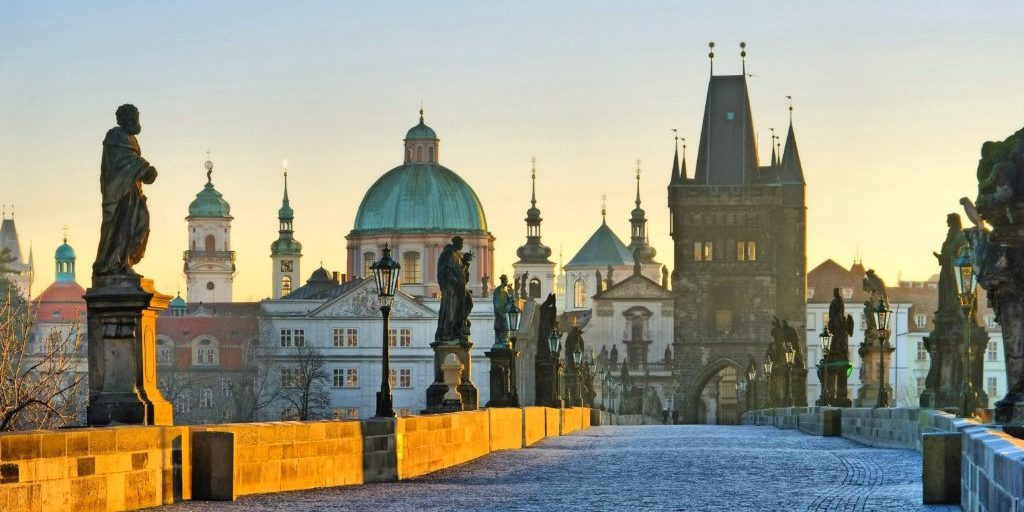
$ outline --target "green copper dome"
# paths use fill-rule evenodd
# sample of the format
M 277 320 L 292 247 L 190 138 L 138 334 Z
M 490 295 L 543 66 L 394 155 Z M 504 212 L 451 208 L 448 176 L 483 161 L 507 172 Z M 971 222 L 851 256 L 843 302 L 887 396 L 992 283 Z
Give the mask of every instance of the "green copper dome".
M 385 174 L 372 185 L 364 196 L 357 213 L 354 228 L 355 232 L 378 231 L 445 232 L 487 232 L 486 216 L 479 199 L 471 187 L 453 171 L 435 163 L 414 163 L 396 167 Z
M 230 205 L 223 198 L 222 194 L 217 191 L 212 184 L 212 182 L 208 182 L 200 192 L 196 195 L 196 199 L 189 205 L 189 218 L 198 217 L 230 218 Z
M 292 238 L 282 236 L 271 244 L 272 256 L 285 255 L 301 255 L 302 248 L 302 244 Z
M 423 111 L 421 108 L 420 115 L 419 124 L 409 129 L 406 136 L 406 140 L 421 139 L 425 139 L 436 140 L 437 138 L 435 131 L 424 123 Z

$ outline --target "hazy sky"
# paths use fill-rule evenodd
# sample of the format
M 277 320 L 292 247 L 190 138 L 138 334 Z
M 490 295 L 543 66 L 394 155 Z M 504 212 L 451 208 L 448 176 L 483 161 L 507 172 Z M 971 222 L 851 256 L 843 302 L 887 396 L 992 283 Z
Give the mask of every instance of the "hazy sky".
M 914 2 L 379 2 L 5 2 L 0 2 L 0 203 L 13 204 L 25 251 L 31 240 L 37 261 L 37 291 L 53 281 L 52 255 L 66 223 L 79 257 L 79 282 L 87 287 L 100 221 L 98 176 L 101 141 L 119 103 L 134 102 L 142 112 L 141 150 L 161 174 L 146 191 L 153 220 L 147 258 L 137 267 L 167 293 L 183 285 L 181 253 L 186 247 L 186 207 L 205 182 L 203 162 L 210 147 L 216 166 L 213 181 L 233 207 L 232 246 L 238 252 L 235 300 L 257 299 L 270 295 L 269 243 L 276 239 L 282 160 L 287 158 L 297 237 L 304 245 L 303 278 L 320 264 L 344 272 L 345 240 L 363 193 L 381 174 L 402 162 L 402 139 L 423 100 L 427 121 L 442 138 L 441 163 L 461 174 L 482 199 L 497 246 L 496 271 L 509 271 L 526 233 L 522 219 L 528 206 L 530 157 L 536 157 L 544 242 L 568 260 L 600 223 L 600 195 L 608 193 L 609 225 L 628 242 L 636 158 L 643 160 L 642 194 L 659 260 L 672 266 L 673 253 L 667 226 L 666 190 L 675 128 L 696 148 L 708 78 L 707 41 L 716 41 L 716 73 L 739 74 L 738 42 L 747 41 L 751 98 L 764 161 L 768 159 L 768 128 L 786 129 L 786 94 L 794 97 L 797 137 L 808 185 L 809 267 L 831 257 L 848 266 L 858 252 L 887 279 L 924 279 L 938 270 L 932 255 L 945 236 L 945 214 L 957 210 L 960 196 L 975 196 L 974 172 L 981 142 L 1005 137 L 1024 126 L 1024 68 L 1020 64 L 1024 4 L 1017 2 L 954 3 Z

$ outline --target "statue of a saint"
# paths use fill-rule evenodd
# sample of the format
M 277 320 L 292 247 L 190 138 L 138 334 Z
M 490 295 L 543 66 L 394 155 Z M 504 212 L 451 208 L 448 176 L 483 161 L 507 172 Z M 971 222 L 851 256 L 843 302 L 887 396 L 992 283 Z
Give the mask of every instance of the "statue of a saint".
M 149 214 L 146 204 L 146 198 L 142 191 L 142 184 L 153 184 L 158 172 L 141 155 L 140 147 L 136 137 L 141 131 L 138 109 L 134 105 L 126 104 L 119 107 L 115 113 L 118 125 L 108 131 L 104 139 L 101 166 L 102 221 L 97 256 L 93 266 L 93 276 L 115 275 L 138 276 L 131 268 L 144 257 L 149 233 Z
M 468 317 L 472 307 L 472 300 L 468 287 L 469 273 L 468 269 L 472 258 L 472 253 L 462 253 L 463 239 L 458 236 L 454 236 L 450 244 L 446 245 L 439 258 L 437 266 L 438 282 L 441 292 L 441 299 L 437 329 L 435 333 L 435 341 L 439 342 L 452 341 L 468 341 L 470 332 L 470 324 Z
M 848 343 L 849 338 L 853 333 L 853 321 L 852 316 L 845 314 L 845 305 L 839 288 L 834 288 L 834 297 L 830 304 L 829 309 L 828 327 L 832 334 L 832 340 L 829 352 L 829 361 L 849 360 Z
M 506 343 L 508 340 L 510 328 L 506 314 L 513 300 L 514 300 L 511 288 L 508 283 L 508 277 L 502 274 L 499 279 L 501 283 L 493 289 L 492 300 L 494 316 L 495 345 Z
M 942 245 L 939 253 L 933 253 L 940 266 L 938 286 L 939 294 L 939 301 L 938 312 L 959 318 L 960 312 L 960 304 L 955 281 L 955 271 L 952 264 L 957 258 L 962 247 L 967 244 L 967 239 L 963 232 L 961 219 L 958 214 L 952 213 L 947 215 L 947 223 L 948 229 L 946 238 Z

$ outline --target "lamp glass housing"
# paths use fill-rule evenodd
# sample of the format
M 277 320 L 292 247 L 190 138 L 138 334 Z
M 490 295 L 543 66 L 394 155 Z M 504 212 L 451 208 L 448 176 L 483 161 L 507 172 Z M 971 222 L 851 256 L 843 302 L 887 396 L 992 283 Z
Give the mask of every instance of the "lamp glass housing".
M 557 354 L 559 351 L 559 335 L 556 330 L 552 330 L 548 338 L 548 345 L 549 351 L 553 354 Z
M 823 352 L 827 352 L 830 348 L 832 337 L 831 333 L 827 326 L 826 326 L 819 336 L 820 344 Z
M 795 349 L 792 345 L 787 343 L 787 346 L 785 354 L 786 363 L 790 365 L 794 363 L 795 357 L 795 353 L 796 355 Z
M 506 311 L 506 318 L 510 332 L 515 333 L 519 330 L 521 319 L 521 311 L 515 300 L 512 300 L 509 305 Z
M 888 330 L 888 326 L 892 312 L 888 308 L 885 300 L 880 300 L 874 313 L 876 324 L 876 329 L 884 331 Z
M 766 376 L 770 375 L 773 367 L 773 362 L 769 357 L 764 363 L 764 368 Z
M 399 273 L 401 268 L 400 264 L 391 258 L 391 251 L 388 244 L 385 244 L 382 250 L 382 257 L 371 265 L 371 270 L 373 271 L 377 287 L 379 300 L 381 307 L 390 308 L 393 304 L 395 294 L 398 282 Z
M 955 281 L 962 306 L 972 306 L 977 283 L 972 262 L 972 253 L 969 245 L 965 245 L 961 247 L 958 257 L 953 264 L 953 270 L 955 273 Z

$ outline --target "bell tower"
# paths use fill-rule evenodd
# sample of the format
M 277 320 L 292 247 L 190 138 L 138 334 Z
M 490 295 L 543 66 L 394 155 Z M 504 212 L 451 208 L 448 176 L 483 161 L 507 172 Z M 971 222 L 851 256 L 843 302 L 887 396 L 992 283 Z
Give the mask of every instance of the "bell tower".
M 284 176 L 284 191 L 282 205 L 278 212 L 279 224 L 279 238 L 271 244 L 272 274 L 272 299 L 278 299 L 287 295 L 298 286 L 300 277 L 301 243 L 294 239 L 293 230 L 294 211 L 290 206 L 288 195 L 287 182 L 288 173 L 285 167 Z
M 212 183 L 213 162 L 208 159 L 205 163 L 208 182 L 189 206 L 189 213 L 186 219 L 188 224 L 189 244 L 188 248 L 184 253 L 184 272 L 186 276 L 188 302 L 193 303 L 231 302 L 233 278 L 235 273 L 235 252 L 230 249 L 230 225 L 233 218 L 230 214 L 230 206 L 220 193 L 215 189 Z

